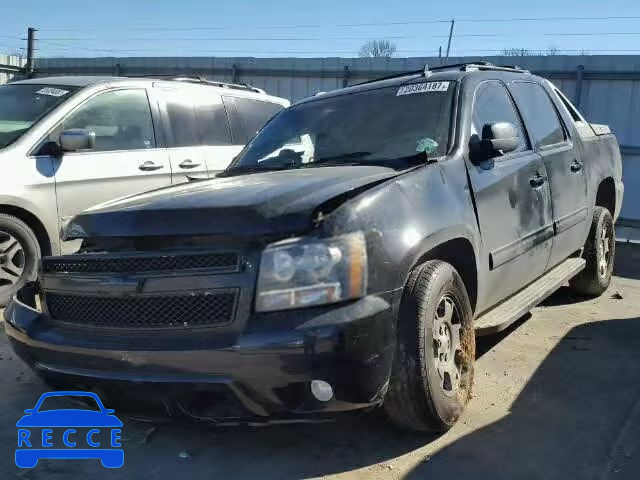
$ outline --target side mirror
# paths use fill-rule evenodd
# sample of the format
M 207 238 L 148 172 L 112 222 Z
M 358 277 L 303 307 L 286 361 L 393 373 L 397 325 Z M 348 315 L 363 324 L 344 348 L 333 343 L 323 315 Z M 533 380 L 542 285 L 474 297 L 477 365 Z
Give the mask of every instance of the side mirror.
M 95 132 L 84 129 L 70 129 L 62 132 L 59 137 L 59 144 L 63 152 L 73 152 L 83 150 L 89 150 L 94 148 L 95 144 Z
M 520 141 L 517 130 L 514 125 L 508 122 L 493 122 L 493 123 L 484 124 L 482 132 L 482 142 L 488 147 L 495 152 L 500 151 L 505 154 L 516 150 L 520 143 Z

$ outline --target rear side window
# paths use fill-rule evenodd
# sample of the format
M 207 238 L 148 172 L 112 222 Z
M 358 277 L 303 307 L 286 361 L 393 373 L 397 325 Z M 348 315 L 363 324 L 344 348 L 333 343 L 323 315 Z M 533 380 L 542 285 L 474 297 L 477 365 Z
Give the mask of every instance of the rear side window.
M 554 87 L 554 91 L 562 102 L 574 121 L 577 123 L 582 122 L 586 123 L 585 119 L 581 114 L 565 96 L 561 91 Z
M 232 143 L 230 130 L 225 107 L 220 96 L 215 94 L 211 95 L 202 95 L 198 97 L 196 101 L 195 110 L 201 144 L 210 146 L 231 145 Z
M 520 145 L 514 152 L 526 151 L 527 147 L 520 119 L 506 89 L 501 82 L 493 81 L 481 84 L 476 91 L 473 112 L 470 143 L 476 142 L 480 140 L 482 134 L 483 126 L 490 123 L 499 122 L 507 122 L 513 124 L 518 131 L 520 141 Z
M 258 131 L 274 116 L 284 108 L 281 105 L 269 102 L 251 99 L 236 97 L 235 102 L 244 130 L 247 140 L 253 138 Z
M 514 97 L 521 111 L 530 134 L 537 147 L 543 147 L 560 143 L 565 140 L 565 133 L 556 110 L 551 101 L 549 96 L 542 86 L 536 83 L 528 82 L 513 82 L 510 87 Z
M 199 140 L 198 129 L 193 101 L 186 95 L 180 92 L 170 91 L 166 91 L 164 96 L 165 100 L 166 112 L 172 138 L 172 147 L 181 147 L 196 146 L 200 144 Z

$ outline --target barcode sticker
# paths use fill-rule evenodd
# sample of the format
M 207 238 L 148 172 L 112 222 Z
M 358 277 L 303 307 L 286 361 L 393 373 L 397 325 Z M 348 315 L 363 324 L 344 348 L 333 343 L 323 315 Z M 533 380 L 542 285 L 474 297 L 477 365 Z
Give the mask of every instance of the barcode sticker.
M 407 95 L 414 94 L 430 92 L 446 92 L 449 88 L 450 82 L 428 82 L 426 83 L 419 83 L 415 84 L 407 85 L 400 87 L 397 93 L 397 96 Z
M 60 97 L 65 95 L 69 92 L 66 90 L 50 87 L 46 87 L 41 89 L 36 92 L 38 94 L 47 95 L 55 97 Z

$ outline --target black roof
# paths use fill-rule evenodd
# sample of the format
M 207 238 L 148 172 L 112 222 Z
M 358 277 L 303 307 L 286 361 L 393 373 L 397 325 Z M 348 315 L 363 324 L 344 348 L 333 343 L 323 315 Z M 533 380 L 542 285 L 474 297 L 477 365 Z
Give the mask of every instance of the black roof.
M 457 81 L 466 76 L 480 72 L 510 74 L 530 74 L 530 72 L 515 66 L 498 66 L 485 62 L 476 62 L 472 63 L 436 66 L 432 67 L 426 66 L 424 70 L 400 73 L 364 82 L 348 87 L 318 94 L 316 96 L 307 98 L 296 103 L 299 104 L 311 102 L 315 100 L 327 98 L 364 91 L 396 86 L 424 81 Z

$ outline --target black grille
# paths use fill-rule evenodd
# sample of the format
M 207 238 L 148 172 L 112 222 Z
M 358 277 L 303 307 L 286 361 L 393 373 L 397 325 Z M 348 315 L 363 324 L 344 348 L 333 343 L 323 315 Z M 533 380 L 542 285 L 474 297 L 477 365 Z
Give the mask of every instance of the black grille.
M 203 253 L 201 254 L 186 254 L 142 256 L 119 256 L 121 257 L 94 255 L 74 255 L 63 257 L 51 257 L 43 259 L 42 268 L 45 273 L 123 273 L 127 274 L 145 272 L 155 272 L 200 269 L 206 269 L 215 271 L 219 273 L 237 271 L 239 267 L 238 255 L 234 253 L 219 254 Z
M 139 296 L 125 297 L 111 297 L 87 295 L 73 295 L 53 293 L 47 293 L 45 297 L 51 319 L 77 324 L 102 327 L 121 328 L 159 328 L 202 326 L 229 323 L 233 318 L 237 292 L 232 290 L 223 292 L 204 292 L 188 295 Z

